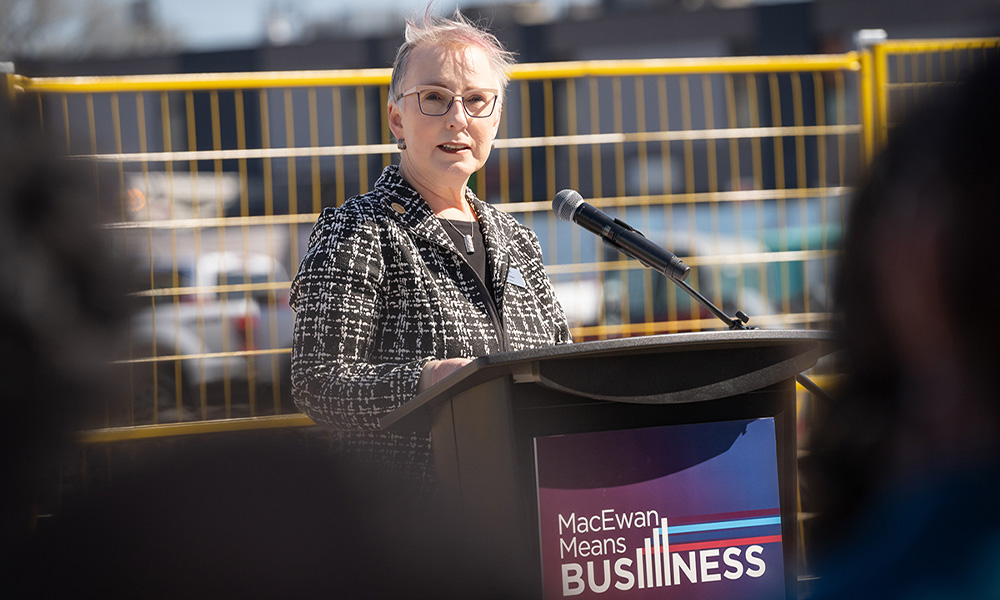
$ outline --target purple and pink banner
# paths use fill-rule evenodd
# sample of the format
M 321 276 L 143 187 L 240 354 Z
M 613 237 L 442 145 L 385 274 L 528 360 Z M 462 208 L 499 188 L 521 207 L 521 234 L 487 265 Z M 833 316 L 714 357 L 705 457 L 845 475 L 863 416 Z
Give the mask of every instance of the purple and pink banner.
M 589 598 L 782 599 L 785 591 L 774 420 L 769 418 L 542 437 L 535 440 L 535 449 L 544 599 Z

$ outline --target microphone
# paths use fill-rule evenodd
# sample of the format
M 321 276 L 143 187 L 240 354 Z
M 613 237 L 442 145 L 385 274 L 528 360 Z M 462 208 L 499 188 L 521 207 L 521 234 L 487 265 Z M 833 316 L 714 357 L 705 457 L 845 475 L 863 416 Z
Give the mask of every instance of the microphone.
M 552 207 L 559 219 L 574 222 L 602 238 L 605 242 L 626 255 L 678 282 L 685 280 L 691 270 L 678 257 L 648 240 L 643 234 L 617 218 L 613 218 L 586 202 L 577 191 L 569 189 L 564 189 L 556 194 L 552 202 Z

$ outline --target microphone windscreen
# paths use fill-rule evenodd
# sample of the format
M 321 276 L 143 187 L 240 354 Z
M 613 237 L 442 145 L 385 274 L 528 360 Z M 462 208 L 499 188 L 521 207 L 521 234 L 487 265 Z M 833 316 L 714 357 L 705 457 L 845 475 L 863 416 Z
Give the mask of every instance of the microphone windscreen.
M 574 214 L 584 202 L 583 198 L 577 191 L 570 189 L 564 189 L 557 193 L 552 202 L 552 208 L 559 219 L 566 221 L 571 221 Z

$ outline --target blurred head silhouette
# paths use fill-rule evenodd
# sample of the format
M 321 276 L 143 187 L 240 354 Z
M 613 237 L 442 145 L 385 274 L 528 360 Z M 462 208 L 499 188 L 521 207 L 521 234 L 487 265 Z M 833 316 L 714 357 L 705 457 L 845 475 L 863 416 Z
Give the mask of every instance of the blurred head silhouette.
M 103 210 L 120 200 L 112 188 L 98 192 L 103 173 L 92 165 L 66 160 L 38 128 L 38 115 L 0 100 L 0 372 L 3 376 L 2 530 L 5 589 L 28 592 L 17 597 L 239 598 L 326 597 L 351 598 L 418 598 L 511 597 L 522 583 L 498 561 L 479 560 L 483 543 L 456 525 L 454 516 L 414 482 L 364 468 L 300 431 L 243 432 L 129 443 L 92 451 L 113 475 L 67 491 L 40 526 L 36 518 L 40 501 L 52 497 L 61 465 L 75 459 L 70 469 L 87 469 L 73 438 L 110 396 L 125 390 L 121 372 L 107 369 L 125 341 L 130 270 L 100 227 Z
M 1000 498 L 1000 399 L 994 370 L 1000 359 L 992 318 L 1000 312 L 1000 263 L 996 232 L 1000 213 L 1000 62 L 992 59 L 957 85 L 943 87 L 891 131 L 886 148 L 874 161 L 854 203 L 845 236 L 838 291 L 846 346 L 848 386 L 821 420 L 806 471 L 809 491 L 821 515 L 816 538 L 834 557 L 827 565 L 827 586 L 846 585 L 838 594 L 863 581 L 869 595 L 880 589 L 897 597 L 907 597 L 915 582 L 936 577 L 949 590 L 978 563 L 977 543 L 1000 548 L 1000 521 L 992 513 Z M 960 568 L 923 562 L 944 558 L 928 549 L 948 546 L 957 543 Z M 858 558 L 847 561 L 853 543 Z M 866 559 L 868 571 L 856 568 Z
M 123 271 L 99 227 L 102 210 L 111 199 L 97 193 L 96 171 L 66 160 L 40 131 L 38 117 L 4 97 L 0 101 L 0 371 L 3 383 L 2 451 L 0 455 L 4 478 L 3 539 L 18 540 L 32 527 L 32 515 L 44 487 L 55 488 L 55 464 L 84 415 L 117 390 L 106 369 L 121 341 L 125 323 Z

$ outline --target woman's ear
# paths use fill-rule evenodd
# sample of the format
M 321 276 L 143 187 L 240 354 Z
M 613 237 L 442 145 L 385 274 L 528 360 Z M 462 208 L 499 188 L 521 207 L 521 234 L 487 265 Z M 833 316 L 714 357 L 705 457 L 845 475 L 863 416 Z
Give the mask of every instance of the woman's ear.
M 402 114 L 399 108 L 395 102 L 391 102 L 387 104 L 387 117 L 390 130 L 396 139 L 405 139 L 404 129 L 402 121 Z

